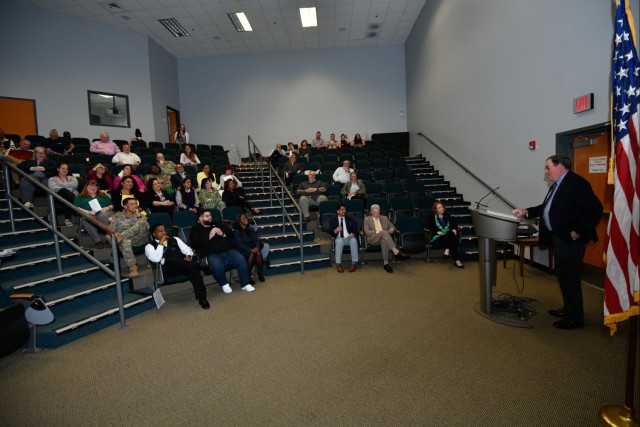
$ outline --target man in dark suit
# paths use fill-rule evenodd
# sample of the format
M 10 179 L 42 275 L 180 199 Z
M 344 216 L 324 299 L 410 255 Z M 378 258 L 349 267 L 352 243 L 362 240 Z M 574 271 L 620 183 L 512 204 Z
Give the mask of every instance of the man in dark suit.
M 329 227 L 333 231 L 332 236 L 335 240 L 335 256 L 337 272 L 341 273 L 345 272 L 341 262 L 343 249 L 345 245 L 349 246 L 351 253 L 351 265 L 348 270 L 350 272 L 355 272 L 357 268 L 358 258 L 358 247 L 357 236 L 359 232 L 357 223 L 353 218 L 346 216 L 346 206 L 341 204 L 337 209 L 337 215 L 330 220 Z
M 564 308 L 549 310 L 550 315 L 563 318 L 553 324 L 556 328 L 563 329 L 581 328 L 584 324 L 584 314 L 580 272 L 586 244 L 593 239 L 595 243 L 598 239 L 595 228 L 603 214 L 603 206 L 596 196 L 587 180 L 571 171 L 571 160 L 565 155 L 553 155 L 546 160 L 545 173 L 549 179 L 553 183 L 543 203 L 534 207 L 513 209 L 513 214 L 517 216 L 525 215 L 530 218 L 540 218 L 540 241 L 554 244 L 554 265 L 563 297 Z
M 175 167 L 176 173 L 171 176 L 171 183 L 173 188 L 177 190 L 178 188 L 186 178 L 190 178 L 194 184 L 196 182 L 195 177 L 190 175 L 185 172 L 183 165 L 178 163 Z

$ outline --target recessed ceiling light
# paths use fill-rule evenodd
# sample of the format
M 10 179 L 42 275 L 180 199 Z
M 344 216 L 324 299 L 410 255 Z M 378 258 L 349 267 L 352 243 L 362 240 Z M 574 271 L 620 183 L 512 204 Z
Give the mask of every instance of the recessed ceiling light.
M 236 13 L 229 13 L 227 14 L 229 18 L 238 32 L 252 31 L 252 28 L 244 12 L 240 12 Z
M 168 19 L 160 19 L 159 21 L 170 33 L 176 37 L 183 37 L 190 36 L 190 33 L 174 18 L 170 18 Z
M 314 7 L 307 8 L 300 8 L 300 12 L 302 27 L 317 27 L 317 23 L 316 8 Z

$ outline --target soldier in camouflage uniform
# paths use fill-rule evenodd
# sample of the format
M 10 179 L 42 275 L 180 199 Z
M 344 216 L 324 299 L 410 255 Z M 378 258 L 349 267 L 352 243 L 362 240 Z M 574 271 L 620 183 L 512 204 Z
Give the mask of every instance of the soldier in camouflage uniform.
M 123 210 L 110 218 L 110 226 L 115 230 L 118 246 L 129 269 L 129 277 L 138 277 L 139 275 L 136 263 L 136 259 L 132 248 L 135 246 L 145 245 L 148 241 L 148 232 L 149 226 L 146 218 L 138 209 L 137 201 L 133 198 L 128 198 L 123 201 Z
M 175 170 L 176 166 L 174 162 L 165 160 L 163 153 L 157 153 L 156 158 L 156 162 L 162 171 L 158 177 L 162 185 L 162 189 L 168 191 L 173 191 L 173 187 L 171 183 L 171 176 L 177 172 Z

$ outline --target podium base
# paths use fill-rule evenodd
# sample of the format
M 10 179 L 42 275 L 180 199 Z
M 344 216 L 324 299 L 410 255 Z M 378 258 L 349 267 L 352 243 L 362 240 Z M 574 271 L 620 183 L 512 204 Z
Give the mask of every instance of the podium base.
M 477 302 L 475 305 L 475 311 L 482 316 L 492 321 L 514 327 L 533 329 L 533 325 L 529 324 L 526 322 L 516 318 L 514 318 L 512 313 L 497 312 L 493 312 L 487 313 L 482 308 L 481 302 Z
M 635 413 L 630 409 L 623 406 L 609 405 L 610 406 L 605 406 L 600 409 L 599 414 L 600 421 L 607 426 L 614 426 L 618 427 L 627 426 L 634 426 L 636 427 L 640 425 Z

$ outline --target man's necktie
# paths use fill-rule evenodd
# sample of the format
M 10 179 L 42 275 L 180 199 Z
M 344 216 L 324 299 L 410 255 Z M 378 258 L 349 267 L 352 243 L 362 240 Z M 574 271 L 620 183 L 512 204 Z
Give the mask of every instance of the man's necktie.
M 343 218 L 340 218 L 340 226 L 341 228 L 340 235 L 343 239 L 345 237 L 344 228 L 344 223 Z
M 557 187 L 557 182 L 554 182 L 549 191 L 547 196 L 544 201 L 543 206 L 543 218 L 548 230 L 552 230 L 550 222 L 549 215 L 550 205 Z
M 374 221 L 376 232 L 381 232 L 382 230 L 382 228 L 379 219 L 375 218 L 374 217 Z

